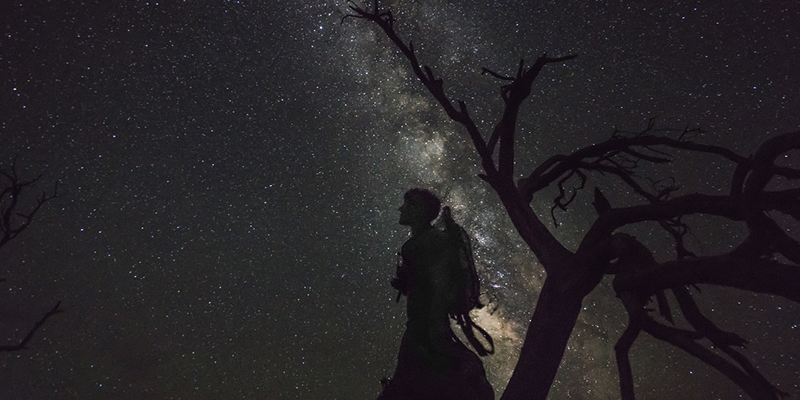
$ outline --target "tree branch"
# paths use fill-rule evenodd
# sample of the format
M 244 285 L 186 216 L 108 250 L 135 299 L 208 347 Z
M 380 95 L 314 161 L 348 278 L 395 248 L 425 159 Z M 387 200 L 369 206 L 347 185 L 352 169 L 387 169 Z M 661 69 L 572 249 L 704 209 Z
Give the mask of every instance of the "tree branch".
M 28 227 L 32 221 L 35 215 L 45 203 L 57 197 L 57 192 L 58 182 L 55 183 L 54 189 L 52 195 L 48 195 L 46 190 L 42 192 L 41 196 L 37 199 L 36 204 L 27 213 L 20 210 L 23 193 L 40 179 L 41 175 L 34 179 L 30 180 L 21 180 L 18 175 L 15 158 L 10 169 L 6 170 L 0 170 L 0 176 L 5 178 L 5 186 L 0 193 L 0 235 L 0 247 L 1 247 L 16 237 Z
M 626 280 L 619 283 L 621 291 L 634 291 L 648 293 L 678 287 L 699 284 L 710 284 L 735 288 L 743 290 L 780 296 L 796 302 L 800 302 L 800 293 L 797 289 L 800 285 L 800 267 L 781 263 L 773 260 L 763 258 L 757 259 L 747 259 L 730 255 L 724 255 L 671 261 L 660 264 L 654 269 L 640 275 L 636 279 Z
M 785 393 L 779 391 L 770 385 L 763 385 L 764 380 L 761 375 L 752 376 L 738 367 L 694 341 L 697 333 L 660 324 L 645 316 L 642 320 L 642 329 L 654 337 L 667 342 L 682 349 L 722 373 L 754 399 L 777 399 Z
M 61 312 L 60 306 L 61 302 L 59 302 L 48 312 L 38 321 L 37 321 L 33 327 L 23 339 L 18 344 L 14 345 L 6 345 L 0 346 L 0 352 L 10 352 L 25 349 L 27 344 L 32 338 L 36 332 L 46 321 L 50 317 Z
M 562 175 L 576 168 L 599 171 L 603 168 L 608 168 L 607 161 L 620 152 L 625 152 L 631 155 L 643 155 L 639 159 L 661 163 L 671 161 L 667 158 L 646 155 L 633 148 L 639 147 L 652 151 L 654 146 L 660 146 L 671 148 L 719 155 L 737 164 L 748 162 L 748 159 L 722 147 L 702 144 L 660 136 L 655 136 L 647 132 L 633 137 L 613 136 L 608 140 L 579 150 L 568 156 L 557 156 L 548 160 L 525 178 L 520 180 L 518 185 L 521 193 L 526 201 L 532 201 L 533 194 L 554 182 Z M 632 176 L 633 170 L 618 170 L 617 176 L 621 176 L 623 171 Z
M 514 174 L 514 134 L 519 111 L 523 101 L 530 95 L 533 82 L 546 64 L 566 61 L 576 58 L 574 54 L 561 57 L 551 58 L 544 54 L 538 58 L 531 67 L 526 70 L 524 68 L 524 60 L 520 60 L 517 76 L 511 83 L 501 88 L 501 95 L 505 103 L 505 107 L 501 119 L 495 127 L 490 140 L 492 144 L 499 140 L 500 145 L 498 167 L 498 174 L 502 179 L 511 180 Z
M 800 179 L 800 171 L 784 167 L 776 167 L 773 162 L 779 156 L 791 150 L 800 149 L 800 131 L 796 131 L 776 136 L 769 139 L 761 145 L 752 158 L 751 170 L 744 180 L 742 184 L 744 188 L 743 192 L 747 197 L 752 197 L 761 192 L 775 174 L 791 179 Z
M 630 363 L 629 354 L 630 349 L 637 338 L 641 330 L 640 326 L 633 318 L 629 318 L 629 324 L 614 346 L 616 357 L 619 375 L 621 398 L 623 400 L 635 400 L 635 394 L 634 389 L 632 368 Z
M 476 125 L 467 112 L 465 103 L 460 102 L 458 111 L 443 91 L 443 79 L 436 79 L 431 69 L 425 65 L 421 67 L 416 55 L 412 44 L 406 45 L 393 29 L 394 19 L 390 11 L 380 11 L 377 0 L 374 1 L 374 11 L 368 11 L 351 3 L 349 7 L 356 15 L 346 15 L 343 20 L 348 17 L 363 19 L 373 22 L 379 26 L 402 53 L 409 62 L 414 73 L 443 108 L 449 118 L 465 127 L 482 162 L 482 165 L 487 177 L 495 177 L 496 169 L 492 155 Z
M 597 219 L 586 235 L 606 235 L 623 226 L 648 221 L 655 221 L 666 220 L 690 214 L 704 214 L 720 216 L 735 221 L 743 220 L 744 216 L 737 198 L 729 196 L 720 196 L 700 194 L 689 194 L 656 203 L 618 208 L 613 209 Z
M 676 298 L 684 316 L 694 329 L 710 340 L 716 347 L 727 346 L 731 346 L 744 347 L 747 341 L 736 334 L 723 331 L 717 327 L 714 323 L 702 314 L 686 286 L 672 288 L 672 291 Z
M 501 80 L 509 81 L 513 81 L 515 78 L 504 76 L 486 68 L 482 68 L 482 75 L 487 74 L 491 75 Z

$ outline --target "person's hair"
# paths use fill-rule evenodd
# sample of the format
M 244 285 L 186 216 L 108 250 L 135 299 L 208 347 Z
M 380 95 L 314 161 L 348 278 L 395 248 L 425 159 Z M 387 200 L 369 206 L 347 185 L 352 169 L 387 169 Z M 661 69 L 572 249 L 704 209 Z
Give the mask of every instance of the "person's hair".
M 415 203 L 421 205 L 423 208 L 426 222 L 432 222 L 439 214 L 441 206 L 441 202 L 438 197 L 428 190 L 419 188 L 409 189 L 405 194 L 404 198 L 406 201 Z

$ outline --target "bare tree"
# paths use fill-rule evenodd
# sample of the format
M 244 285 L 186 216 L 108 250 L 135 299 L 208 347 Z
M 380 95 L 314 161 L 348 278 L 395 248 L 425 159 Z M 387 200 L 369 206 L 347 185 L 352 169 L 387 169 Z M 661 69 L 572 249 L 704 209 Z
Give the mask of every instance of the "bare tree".
M 45 190 L 39 197 L 26 195 L 32 189 L 41 176 L 30 180 L 25 180 L 19 176 L 15 160 L 9 169 L 0 170 L 0 180 L 2 184 L 0 192 L 0 248 L 1 248 L 29 227 L 34 217 L 44 204 L 57 196 L 57 182 L 50 196 Z M 24 349 L 35 333 L 50 317 L 61 312 L 59 302 L 38 321 L 33 326 L 19 343 L 11 345 L 0 345 L 0 352 L 8 352 Z M 0 278 L 0 282 L 6 281 L 4 278 Z
M 414 73 L 449 116 L 466 130 L 483 168 L 482 178 L 495 190 L 519 234 L 542 265 L 547 274 L 517 364 L 502 399 L 546 399 L 579 314 L 582 300 L 597 287 L 604 275 L 614 275 L 613 286 L 629 314 L 629 324 L 615 346 L 623 400 L 636 398 L 628 352 L 641 330 L 683 350 L 721 372 L 753 399 L 774 399 L 787 395 L 768 382 L 748 359 L 735 349 L 747 343 L 735 334 L 723 331 L 700 312 L 689 287 L 698 284 L 716 285 L 781 296 L 800 303 L 800 244 L 785 233 L 771 216 L 775 211 L 795 220 L 800 219 L 800 189 L 768 190 L 768 184 L 776 179 L 800 180 L 800 170 L 775 165 L 776 158 L 800 147 L 800 132 L 783 133 L 764 142 L 752 157 L 745 157 L 725 148 L 692 141 L 696 129 L 668 130 L 656 129 L 652 120 L 641 132 L 614 132 L 608 140 L 578 150 L 571 154 L 551 156 L 522 179 L 514 180 L 516 125 L 521 106 L 530 93 L 533 82 L 546 65 L 571 60 L 575 55 L 556 57 L 540 56 L 530 66 L 521 60 L 514 76 L 507 77 L 484 68 L 484 73 L 504 81 L 499 93 L 505 108 L 488 139 L 480 131 L 463 100 L 454 105 L 444 92 L 443 80 L 418 61 L 413 45 L 405 42 L 396 34 L 392 12 L 380 9 L 376 0 L 371 8 L 350 3 L 351 17 L 366 20 L 378 25 L 409 62 Z M 593 204 L 598 215 L 575 251 L 571 251 L 556 239 L 530 206 L 537 192 L 554 185 L 559 191 L 552 208 L 566 209 L 593 173 L 616 177 L 643 204 L 614 207 L 596 187 Z M 728 195 L 677 194 L 678 186 L 666 180 L 648 186 L 636 173 L 639 163 L 665 164 L 672 161 L 671 151 L 685 151 L 720 157 L 736 166 Z M 705 214 L 747 223 L 748 237 L 729 252 L 711 256 L 698 256 L 687 249 L 683 240 L 689 230 L 682 217 L 694 214 Z M 667 262 L 657 262 L 649 248 L 631 235 L 617 232 L 621 227 L 655 221 L 673 238 L 675 258 Z M 680 329 L 658 321 L 645 306 L 654 297 L 664 321 L 674 320 L 664 293 L 667 289 L 673 292 L 684 317 L 693 329 Z M 581 183 L 574 191 L 564 187 L 569 180 Z M 702 344 L 701 338 L 711 342 L 714 350 Z

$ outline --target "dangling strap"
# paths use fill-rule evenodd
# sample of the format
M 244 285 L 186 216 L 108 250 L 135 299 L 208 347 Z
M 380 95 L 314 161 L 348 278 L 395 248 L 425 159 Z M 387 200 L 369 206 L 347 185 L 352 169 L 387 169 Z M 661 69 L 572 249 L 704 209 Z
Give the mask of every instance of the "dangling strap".
M 397 261 L 396 278 L 392 279 L 391 286 L 398 290 L 396 301 L 398 304 L 404 294 L 407 295 L 408 290 L 407 286 L 407 282 L 403 278 L 403 267 L 402 256 L 401 251 L 397 251 Z
M 465 336 L 472 346 L 480 356 L 484 356 L 494 354 L 495 349 L 492 337 L 488 332 L 473 322 L 469 315 L 463 315 L 458 317 L 458 322 Z M 488 349 L 476 338 L 473 329 L 477 329 L 479 332 L 489 344 L 490 348 Z

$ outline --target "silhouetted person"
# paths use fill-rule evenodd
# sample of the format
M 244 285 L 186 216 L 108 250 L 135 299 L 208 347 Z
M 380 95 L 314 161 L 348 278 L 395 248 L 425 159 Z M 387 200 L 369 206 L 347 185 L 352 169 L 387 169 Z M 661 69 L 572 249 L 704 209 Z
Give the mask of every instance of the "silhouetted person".
M 411 189 L 404 195 L 404 202 L 400 209 L 400 224 L 411 227 L 411 237 L 402 245 L 401 255 L 402 263 L 398 265 L 397 276 L 391 283 L 401 294 L 407 296 L 407 328 L 402 340 L 398 356 L 398 363 L 393 377 L 385 386 L 378 400 L 444 400 L 448 399 L 471 400 L 494 400 L 494 392 L 487 380 L 483 366 L 479 358 L 457 339 L 450 327 L 450 315 L 460 315 L 459 306 L 463 304 L 468 280 L 468 269 L 464 268 L 463 246 L 459 246 L 460 234 L 455 241 L 446 229 L 439 229 L 430 223 L 438 216 L 441 205 L 440 200 L 429 191 L 421 189 Z M 443 214 L 456 229 L 463 231 L 453 223 L 447 209 Z

